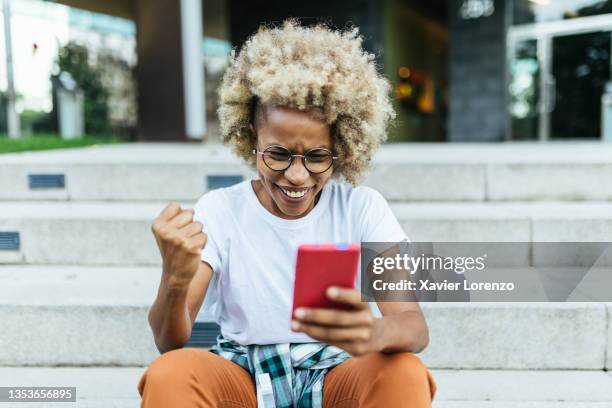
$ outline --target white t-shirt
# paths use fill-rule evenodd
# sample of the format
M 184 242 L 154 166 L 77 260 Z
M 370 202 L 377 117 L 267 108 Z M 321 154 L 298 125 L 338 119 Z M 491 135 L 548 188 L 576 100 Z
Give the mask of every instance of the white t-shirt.
M 225 188 L 210 191 L 203 195 L 194 206 L 194 220 L 202 222 L 208 239 L 200 258 L 211 265 L 214 273 L 197 320 L 214 320 L 220 325 L 222 335 L 244 345 L 310 342 L 317 341 L 305 334 L 291 331 L 290 322 L 297 248 L 301 244 L 380 242 L 397 242 L 408 239 L 383 196 L 372 188 L 364 186 L 355 187 L 332 179 L 324 186 L 319 200 L 313 209 L 304 217 L 293 220 L 279 218 L 263 207 L 256 195 L 250 180 Z

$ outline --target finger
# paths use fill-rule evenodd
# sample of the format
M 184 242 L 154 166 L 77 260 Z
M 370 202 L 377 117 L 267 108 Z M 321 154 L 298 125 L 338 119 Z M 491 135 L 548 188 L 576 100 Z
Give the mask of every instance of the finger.
M 197 248 L 201 251 L 205 245 L 207 241 L 207 235 L 203 233 L 199 234 L 194 236 L 190 238 L 189 239 L 189 243 L 193 248 Z
M 341 328 L 335 328 L 298 322 L 298 326 L 291 326 L 296 327 L 295 330 L 301 331 L 318 340 L 326 342 L 349 341 L 366 341 L 370 340 L 371 334 L 371 330 L 365 327 Z
M 169 221 L 177 215 L 182 211 L 181 207 L 179 203 L 175 201 L 172 201 L 162 210 L 158 217 L 158 219 L 159 219 L 166 222 Z
M 192 237 L 202 232 L 203 230 L 203 224 L 199 222 L 196 221 L 188 224 L 179 230 L 179 234 L 185 237 Z
M 176 215 L 173 219 L 168 222 L 167 226 L 170 228 L 176 228 L 178 229 L 183 227 L 193 221 L 194 209 L 184 209 L 180 214 Z
M 332 286 L 328 287 L 326 292 L 329 299 L 334 301 L 351 305 L 359 309 L 364 309 L 369 307 L 368 302 L 361 302 L 361 293 L 357 289 L 351 288 L 343 288 Z
M 372 324 L 374 321 L 374 317 L 369 309 L 357 309 L 345 311 L 342 310 L 321 308 L 298 308 L 295 312 L 295 316 L 296 320 L 306 323 L 312 323 L 321 325 L 338 326 L 366 326 Z

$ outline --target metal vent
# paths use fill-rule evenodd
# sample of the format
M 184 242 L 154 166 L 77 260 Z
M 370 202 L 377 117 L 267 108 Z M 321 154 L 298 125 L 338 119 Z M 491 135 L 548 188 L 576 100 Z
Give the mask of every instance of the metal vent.
M 29 174 L 28 177 L 29 185 L 30 189 L 44 189 L 61 188 L 65 188 L 65 174 Z
M 195 322 L 192 330 L 192 334 L 190 339 L 186 345 L 186 347 L 205 347 L 207 348 L 215 344 L 217 336 L 220 332 L 220 327 L 216 323 L 210 322 Z
M 243 175 L 208 175 L 207 178 L 207 186 L 208 190 L 211 190 L 230 186 L 239 183 L 243 181 Z
M 20 246 L 20 239 L 19 232 L 9 231 L 0 231 L 0 250 L 19 250 Z

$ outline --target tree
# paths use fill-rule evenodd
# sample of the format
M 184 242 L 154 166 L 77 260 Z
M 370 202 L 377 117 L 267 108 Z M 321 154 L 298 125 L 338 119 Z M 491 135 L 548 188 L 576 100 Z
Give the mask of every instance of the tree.
M 93 135 L 109 135 L 111 131 L 110 127 L 107 101 L 109 96 L 107 90 L 103 87 L 100 74 L 96 68 L 89 63 L 89 54 L 87 48 L 74 42 L 70 42 L 61 48 L 58 53 L 57 64 L 60 73 L 67 72 L 71 74 L 73 78 L 83 91 L 84 95 L 84 99 L 85 133 Z

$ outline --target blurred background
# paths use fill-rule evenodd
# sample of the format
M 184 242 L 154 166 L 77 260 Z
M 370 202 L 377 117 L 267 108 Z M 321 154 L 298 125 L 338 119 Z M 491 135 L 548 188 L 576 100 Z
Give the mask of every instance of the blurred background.
M 0 131 L 11 135 L 63 134 L 65 138 L 89 136 L 130 141 L 217 141 L 216 94 L 231 49 L 239 46 L 262 22 L 277 23 L 289 16 L 300 16 L 305 24 L 324 21 L 341 28 L 351 24 L 359 27 L 365 38 L 365 47 L 376 55 L 379 66 L 392 83 L 398 119 L 389 136 L 390 141 L 437 142 L 543 140 L 608 140 L 612 138 L 604 123 L 610 115 L 610 82 L 612 21 L 612 2 L 603 0 L 400 0 L 345 2 L 312 1 L 306 2 L 215 0 L 182 3 L 153 0 L 64 1 L 14 0 L 3 2 L 5 40 L 2 44 Z
M 398 118 L 364 182 L 384 195 L 410 239 L 422 242 L 521 242 L 522 253 L 513 254 L 512 274 L 529 273 L 538 265 L 537 242 L 608 243 L 585 258 L 571 253 L 547 260 L 575 290 L 554 302 L 421 302 L 430 330 L 430 346 L 420 355 L 438 382 L 435 408 L 604 408 L 612 405 L 612 302 L 572 302 L 580 294 L 583 300 L 599 282 L 584 280 L 584 276 L 611 276 L 612 208 L 612 0 L 358 0 L 354 1 L 206 0 L 0 0 L 2 12 L 0 38 L 0 353 L 0 386 L 77 386 L 77 407 L 138 407 L 136 384 L 145 368 L 158 354 L 147 319 L 161 275 L 161 260 L 150 229 L 151 222 L 171 199 L 189 208 L 207 191 L 246 180 L 254 175 L 220 143 L 216 92 L 232 51 L 263 23 L 279 23 L 287 17 L 299 17 L 306 24 L 324 21 L 336 27 L 358 26 L 380 69 L 391 81 Z M 197 319 L 188 346 L 209 348 L 218 332 L 208 295 Z M 536 286 L 533 290 L 544 294 L 549 288 Z

